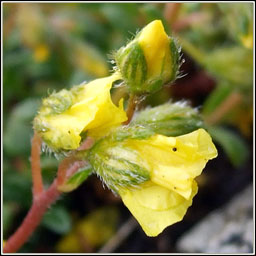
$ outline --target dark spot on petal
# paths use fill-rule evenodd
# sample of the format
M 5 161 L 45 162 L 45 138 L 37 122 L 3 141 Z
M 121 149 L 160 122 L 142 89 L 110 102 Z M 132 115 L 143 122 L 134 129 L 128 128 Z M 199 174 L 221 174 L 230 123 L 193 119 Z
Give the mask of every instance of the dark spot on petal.
M 178 150 L 176 149 L 178 148 L 174 147 L 172 149 L 174 152 Z

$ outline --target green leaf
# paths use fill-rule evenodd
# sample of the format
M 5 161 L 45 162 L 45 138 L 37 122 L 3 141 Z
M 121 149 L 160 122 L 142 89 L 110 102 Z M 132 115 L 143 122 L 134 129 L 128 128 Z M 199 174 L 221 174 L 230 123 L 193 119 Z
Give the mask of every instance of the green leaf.
M 39 105 L 39 101 L 34 99 L 28 99 L 15 106 L 15 107 L 11 113 L 4 130 L 4 142 L 3 140 L 5 152 L 12 156 L 21 155 L 25 155 L 29 154 L 30 150 L 30 140 L 32 136 L 33 132 L 32 127 L 32 120 L 36 113 Z
M 5 234 L 8 230 L 10 226 L 11 226 L 14 218 L 15 212 L 15 205 L 8 203 L 3 203 L 3 209 L 2 207 L 3 211 L 3 232 L 4 236 Z
M 53 206 L 45 215 L 42 222 L 42 225 L 59 234 L 65 234 L 70 231 L 72 225 L 71 224 L 71 219 L 67 209 L 62 206 L 56 206 Z
M 59 190 L 63 192 L 70 192 L 74 190 L 84 182 L 92 172 L 92 170 L 91 166 L 88 166 L 80 170 L 70 177 L 67 181 L 67 182 L 62 185 L 58 187 Z
M 210 52 L 206 56 L 205 60 L 205 65 L 206 69 L 218 79 L 227 81 L 235 86 L 236 85 L 241 90 L 250 90 L 253 82 L 253 53 L 252 51 L 242 47 L 220 47 Z
M 217 87 L 210 95 L 206 100 L 204 103 L 203 107 L 203 111 L 202 111 L 204 115 L 207 115 L 213 112 L 227 97 L 233 90 L 232 86 L 227 85 L 229 84 L 224 83 L 220 83 Z
M 31 176 L 26 174 L 25 171 L 21 173 L 17 172 L 12 169 L 11 170 L 5 171 L 3 175 L 3 198 L 5 202 L 9 201 L 16 202 L 19 204 L 22 202 L 22 207 L 27 208 L 31 205 L 32 198 L 31 187 L 32 187 L 31 180 Z
M 234 132 L 230 130 L 220 127 L 214 126 L 216 127 L 211 127 L 207 128 L 209 132 L 213 138 L 223 149 L 229 158 L 233 165 L 237 167 L 243 164 L 246 160 L 248 156 L 249 152 L 246 144 L 242 138 L 240 137 Z

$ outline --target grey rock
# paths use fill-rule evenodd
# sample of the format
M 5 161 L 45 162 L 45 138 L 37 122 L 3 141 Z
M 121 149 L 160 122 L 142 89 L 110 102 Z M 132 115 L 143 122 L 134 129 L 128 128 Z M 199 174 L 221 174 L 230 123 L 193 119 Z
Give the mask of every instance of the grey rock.
M 254 228 L 253 215 L 253 186 L 251 185 L 236 196 L 226 205 L 224 207 L 214 211 L 207 216 L 190 230 L 185 233 L 177 242 L 177 249 L 179 252 L 198 253 L 252 253 L 253 251 Z

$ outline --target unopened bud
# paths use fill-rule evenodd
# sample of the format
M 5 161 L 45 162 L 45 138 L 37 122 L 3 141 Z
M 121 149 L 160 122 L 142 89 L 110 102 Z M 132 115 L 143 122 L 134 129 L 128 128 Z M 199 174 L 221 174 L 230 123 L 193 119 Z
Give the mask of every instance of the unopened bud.
M 165 84 L 175 80 L 178 72 L 179 64 L 179 51 L 173 38 L 170 37 L 165 33 L 163 25 L 160 20 L 156 20 L 147 25 L 128 45 L 119 49 L 115 55 L 115 59 L 117 66 L 131 93 L 136 94 L 152 93 L 159 90 Z

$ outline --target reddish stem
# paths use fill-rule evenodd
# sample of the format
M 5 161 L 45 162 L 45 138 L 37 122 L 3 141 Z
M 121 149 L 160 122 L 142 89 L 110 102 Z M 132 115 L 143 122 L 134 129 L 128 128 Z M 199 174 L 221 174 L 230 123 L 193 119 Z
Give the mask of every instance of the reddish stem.
M 69 167 L 71 167 L 72 164 L 75 163 L 76 160 L 75 159 L 72 155 L 71 157 L 68 157 L 64 159 L 63 160 L 59 165 L 58 167 L 57 178 L 57 184 L 58 186 L 62 184 L 66 181 L 67 177 L 67 171 Z
M 136 104 L 137 100 L 136 96 L 132 95 L 131 95 L 129 99 L 128 106 L 126 112 L 128 118 L 127 121 L 123 122 L 124 126 L 125 125 L 129 124 L 132 118 L 136 108 Z
M 79 151 L 81 151 L 90 149 L 93 145 L 95 141 L 94 140 L 92 137 L 87 137 L 81 144 L 79 148 L 76 149 Z
M 54 181 L 50 187 L 45 191 L 38 195 L 36 199 L 34 199 L 32 206 L 27 215 L 23 221 L 21 225 L 16 231 L 7 241 L 4 247 L 3 253 L 13 253 L 20 249 L 23 244 L 28 240 L 30 236 L 39 224 L 44 214 L 51 204 L 56 201 L 56 200 L 60 195 L 62 193 L 57 190 L 57 182 L 55 179 Z
M 23 221 L 21 225 L 11 237 L 7 241 L 4 247 L 4 253 L 11 253 L 15 252 L 20 249 L 23 244 L 27 241 L 36 228 L 40 223 L 43 216 L 47 209 L 54 203 L 61 193 L 58 189 L 58 186 L 64 183 L 69 176 L 70 176 L 82 166 L 87 163 L 84 161 L 77 161 L 74 156 L 69 157 L 64 159 L 60 164 L 58 168 L 57 178 L 53 182 L 51 186 L 46 190 L 43 189 L 43 183 L 41 173 L 40 162 L 40 158 L 41 138 L 35 133 L 32 140 L 31 159 L 32 174 L 33 186 L 33 202 L 31 207 L 27 215 Z
M 180 8 L 181 10 L 182 3 L 168 3 L 165 5 L 164 12 L 164 16 L 167 21 L 170 24 L 168 25 L 172 25 L 177 19 L 180 13 Z
M 31 166 L 33 185 L 33 199 L 35 200 L 43 191 L 43 184 L 41 172 L 40 161 L 41 143 L 41 139 L 37 133 L 35 132 L 32 140 L 31 157 Z

